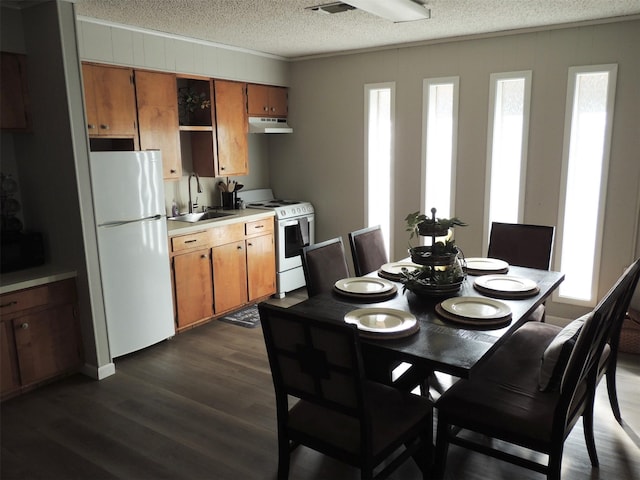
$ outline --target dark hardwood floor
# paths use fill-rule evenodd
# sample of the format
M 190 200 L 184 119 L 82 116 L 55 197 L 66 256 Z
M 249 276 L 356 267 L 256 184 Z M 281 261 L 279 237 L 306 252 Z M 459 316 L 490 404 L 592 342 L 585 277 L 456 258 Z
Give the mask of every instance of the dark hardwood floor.
M 215 321 L 116 361 L 116 374 L 97 383 L 78 374 L 1 404 L 1 474 L 1 479 L 190 479 L 275 479 L 277 466 L 276 424 L 273 389 L 260 327 L 249 329 Z M 640 355 L 621 355 L 618 372 L 619 392 L 625 425 L 624 429 L 615 422 L 607 400 L 604 382 L 600 384 L 596 406 L 596 440 L 601 466 L 591 470 L 580 423 L 566 441 L 562 476 L 563 480 L 602 479 L 640 480 L 640 403 L 638 395 L 640 384 Z M 447 479 L 543 479 L 542 475 L 451 446 L 448 458 Z M 300 448 L 292 456 L 291 479 L 358 479 L 359 472 L 305 448 Z M 393 475 L 394 479 L 410 480 L 422 478 L 416 466 L 410 461 Z

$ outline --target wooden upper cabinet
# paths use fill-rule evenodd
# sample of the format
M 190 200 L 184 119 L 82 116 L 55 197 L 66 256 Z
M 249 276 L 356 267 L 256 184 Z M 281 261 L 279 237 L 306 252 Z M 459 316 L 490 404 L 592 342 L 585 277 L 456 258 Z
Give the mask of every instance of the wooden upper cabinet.
M 178 106 L 176 102 L 176 92 L 177 86 L 175 74 L 135 70 L 136 101 L 137 105 L 139 127 L 140 149 L 145 150 L 157 149 L 161 150 L 163 163 L 163 175 L 165 179 L 179 179 L 182 173 L 179 140 Z
M 284 87 L 279 87 L 254 84 L 248 84 L 247 88 L 248 102 L 248 112 L 249 116 L 269 117 L 286 117 L 288 112 L 288 89 Z
M 29 104 L 27 90 L 26 59 L 26 55 L 2 52 L 0 61 L 1 73 L 0 83 L 2 87 L 0 90 L 1 94 L 0 101 L 0 128 L 5 129 L 19 131 L 28 131 L 30 128 L 30 123 Z
M 245 175 L 249 174 L 248 163 L 248 120 L 246 110 L 246 83 L 218 80 L 214 80 L 216 126 L 217 140 L 218 168 L 218 176 L 230 176 Z
M 82 64 L 87 118 L 87 127 L 90 136 L 94 136 L 118 138 L 137 138 L 136 103 L 132 69 L 89 64 Z

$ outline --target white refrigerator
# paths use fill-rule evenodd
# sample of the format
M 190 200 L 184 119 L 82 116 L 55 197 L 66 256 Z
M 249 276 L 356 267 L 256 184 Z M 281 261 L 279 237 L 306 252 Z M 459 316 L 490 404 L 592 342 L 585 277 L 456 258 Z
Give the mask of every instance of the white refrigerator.
M 175 334 L 163 184 L 161 151 L 128 151 L 124 152 L 90 152 L 90 167 L 101 274 L 110 352 L 112 358 L 134 352 L 169 338 Z

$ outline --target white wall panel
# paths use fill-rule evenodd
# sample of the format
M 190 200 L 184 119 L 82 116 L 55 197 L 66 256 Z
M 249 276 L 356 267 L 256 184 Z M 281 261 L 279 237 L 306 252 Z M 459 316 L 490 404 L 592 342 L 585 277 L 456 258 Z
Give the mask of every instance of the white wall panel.
M 113 49 L 113 59 L 116 64 L 127 65 L 133 65 L 134 61 L 133 35 L 133 31 L 115 31 L 111 28 L 111 38 Z

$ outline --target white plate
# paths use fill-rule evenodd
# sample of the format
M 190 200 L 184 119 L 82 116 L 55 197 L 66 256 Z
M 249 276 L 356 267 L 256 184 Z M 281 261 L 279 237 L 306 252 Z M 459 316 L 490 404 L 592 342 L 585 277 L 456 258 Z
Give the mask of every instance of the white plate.
M 406 268 L 410 273 L 420 267 L 420 265 L 410 262 L 394 262 L 390 263 L 386 263 L 379 268 L 384 272 L 388 274 L 395 275 L 401 275 L 402 271 L 402 268 Z
M 478 277 L 475 281 L 475 284 L 483 288 L 497 292 L 516 293 L 525 293 L 536 289 L 537 285 L 536 281 L 521 277 L 509 275 L 487 275 Z
M 477 257 L 473 258 L 466 258 L 466 265 L 467 269 L 482 271 L 498 271 L 506 269 L 509 267 L 508 263 L 502 260 L 491 258 L 480 258 Z
M 415 316 L 408 312 L 400 310 L 385 308 L 364 308 L 351 311 L 345 315 L 344 319 L 346 323 L 355 324 L 359 330 L 378 333 L 395 333 L 411 329 L 416 325 L 417 321 Z
M 372 277 L 352 277 L 339 280 L 335 283 L 335 287 L 339 290 L 349 293 L 362 294 L 379 294 L 391 291 L 395 285 L 391 282 L 383 279 Z
M 443 301 L 440 305 L 446 312 L 461 317 L 479 319 L 499 319 L 508 316 L 511 312 L 510 307 L 502 302 L 492 299 L 480 297 L 453 297 Z

